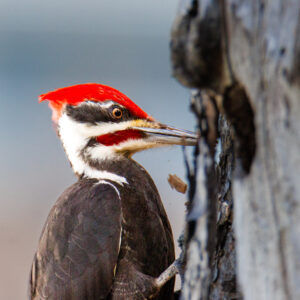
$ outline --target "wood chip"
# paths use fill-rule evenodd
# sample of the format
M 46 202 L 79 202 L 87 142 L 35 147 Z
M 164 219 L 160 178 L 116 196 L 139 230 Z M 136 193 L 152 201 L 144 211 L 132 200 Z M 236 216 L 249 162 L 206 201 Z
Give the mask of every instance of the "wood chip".
M 185 193 L 186 193 L 187 188 L 187 184 L 178 177 L 177 175 L 173 174 L 169 174 L 168 181 L 172 189 L 174 189 L 180 193 L 184 194 Z

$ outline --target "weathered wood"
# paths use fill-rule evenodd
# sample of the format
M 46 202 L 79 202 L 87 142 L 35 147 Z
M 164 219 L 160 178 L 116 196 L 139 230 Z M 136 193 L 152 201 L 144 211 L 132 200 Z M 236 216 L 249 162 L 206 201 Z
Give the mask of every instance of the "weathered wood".
M 174 22 L 171 38 L 171 55 L 174 75 L 182 84 L 199 90 L 216 104 L 223 116 L 216 127 L 210 125 L 211 116 L 203 101 L 196 97 L 194 101 L 204 113 L 196 115 L 202 137 L 195 160 L 197 164 L 192 182 L 191 202 L 186 233 L 187 260 L 182 299 L 234 299 L 243 297 L 247 299 L 300 299 L 300 186 L 298 177 L 300 170 L 300 0 L 253 1 L 249 0 L 195 0 L 181 2 L 181 8 Z M 221 153 L 218 167 L 214 169 L 211 133 L 218 130 L 221 138 Z M 236 276 L 241 287 L 241 294 L 237 291 Z M 237 258 L 235 254 L 235 239 L 237 243 Z M 234 202 L 232 198 L 231 186 L 233 186 Z
M 210 144 L 210 141 L 216 141 L 215 123 L 218 117 L 212 100 L 207 94 L 195 93 L 192 100 L 192 108 L 196 115 L 199 121 L 199 130 L 202 136 L 196 149 L 193 165 L 189 167 L 189 172 L 190 187 L 186 234 L 186 252 L 187 260 L 186 269 L 190 271 L 185 272 L 182 297 L 186 299 L 191 299 L 208 298 L 211 279 L 211 267 L 215 246 L 216 224 L 216 181 L 214 161 L 213 162 L 215 144 Z
M 236 226 L 235 230 L 238 242 L 238 251 L 239 279 L 246 299 L 300 299 L 300 186 L 299 182 L 300 166 L 300 95 L 299 86 L 300 72 L 299 65 L 300 4 L 298 0 L 291 1 L 275 0 L 271 1 L 227 1 L 227 23 L 230 40 L 229 41 L 230 59 L 234 73 L 246 90 L 255 113 L 255 122 L 257 147 L 256 154 L 249 176 L 242 179 L 236 178 L 234 185 Z

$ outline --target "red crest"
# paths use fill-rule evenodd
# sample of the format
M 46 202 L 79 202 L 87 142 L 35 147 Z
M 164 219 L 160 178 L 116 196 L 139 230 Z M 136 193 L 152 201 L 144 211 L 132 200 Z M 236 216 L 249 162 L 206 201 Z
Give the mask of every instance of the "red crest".
M 88 83 L 86 84 L 81 84 L 58 89 L 41 95 L 40 94 L 39 101 L 40 102 L 47 100 L 49 101 L 49 105 L 53 113 L 52 117 L 53 121 L 57 122 L 61 115 L 62 109 L 65 104 L 76 105 L 84 101 L 90 100 L 104 102 L 102 101 L 112 100 L 122 105 L 128 109 L 131 113 L 140 118 L 147 119 L 153 119 L 149 116 L 128 97 L 124 94 L 117 90 L 111 87 L 105 85 L 94 83 Z

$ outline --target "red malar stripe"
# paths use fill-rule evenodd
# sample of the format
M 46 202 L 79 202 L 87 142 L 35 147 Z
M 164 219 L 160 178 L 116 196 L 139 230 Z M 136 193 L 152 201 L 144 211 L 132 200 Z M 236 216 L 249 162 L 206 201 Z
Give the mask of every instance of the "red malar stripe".
M 116 132 L 109 134 L 99 136 L 96 138 L 97 142 L 98 142 L 106 146 L 110 146 L 119 144 L 127 140 L 134 139 L 139 139 L 143 137 L 142 133 L 140 131 L 136 130 L 129 130 L 131 129 L 127 130 L 117 131 Z

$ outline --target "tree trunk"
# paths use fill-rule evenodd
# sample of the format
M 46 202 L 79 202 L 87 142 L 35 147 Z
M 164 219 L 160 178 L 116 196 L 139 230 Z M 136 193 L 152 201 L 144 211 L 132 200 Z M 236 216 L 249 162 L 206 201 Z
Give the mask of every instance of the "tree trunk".
M 201 138 L 189 171 L 190 184 L 187 223 L 185 234 L 185 265 L 184 281 L 181 299 L 300 299 L 300 186 L 298 178 L 300 169 L 300 0 L 275 0 L 271 1 L 255 0 L 196 0 L 181 2 L 180 9 L 173 25 L 171 40 L 171 53 L 174 76 L 184 85 L 194 89 L 192 97 L 192 108 L 196 117 Z

